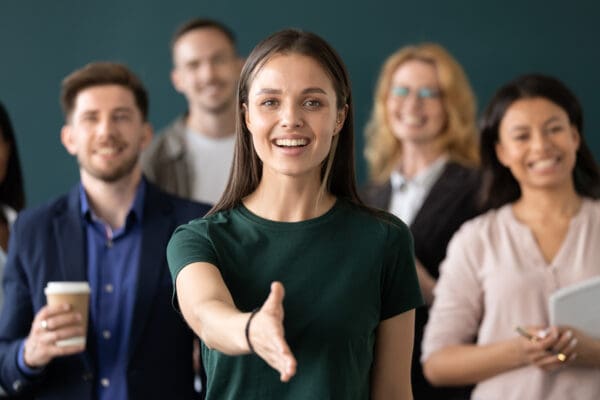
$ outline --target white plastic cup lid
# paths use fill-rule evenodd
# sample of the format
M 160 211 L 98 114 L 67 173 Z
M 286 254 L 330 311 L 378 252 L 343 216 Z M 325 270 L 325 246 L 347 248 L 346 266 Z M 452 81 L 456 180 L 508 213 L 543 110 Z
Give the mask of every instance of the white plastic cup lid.
M 49 282 L 44 290 L 46 295 L 52 294 L 75 293 L 90 293 L 90 287 L 88 283 L 84 281 L 80 282 L 68 281 L 63 282 Z

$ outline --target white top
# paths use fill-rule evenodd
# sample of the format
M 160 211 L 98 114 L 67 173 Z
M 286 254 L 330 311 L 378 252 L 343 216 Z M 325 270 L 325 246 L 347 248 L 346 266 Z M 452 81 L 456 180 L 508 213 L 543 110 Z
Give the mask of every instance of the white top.
M 546 262 L 529 227 L 517 220 L 510 205 L 491 211 L 464 224 L 450 242 L 446 258 L 440 268 L 440 277 L 435 289 L 435 300 L 429 316 L 422 345 L 422 360 L 426 360 L 432 353 L 450 345 L 472 343 L 477 337 L 477 344 L 484 345 L 516 337 L 515 327 L 533 325 L 549 326 L 549 296 L 558 289 L 600 275 L 600 201 L 584 199 L 579 213 L 572 218 L 565 238 L 558 252 L 550 263 Z M 546 372 L 534 366 L 525 366 L 498 375 L 477 384 L 471 399 L 498 400 L 596 400 L 600 399 L 600 369 L 566 366 L 552 372 Z
M 186 131 L 186 138 L 188 149 L 187 153 L 191 176 L 192 187 L 191 194 L 192 199 L 197 201 L 214 204 L 220 199 L 228 180 L 233 159 L 233 155 L 235 142 L 235 135 L 231 135 L 224 137 L 214 138 L 194 132 L 188 128 Z
M 392 195 L 390 201 L 389 212 L 395 215 L 405 223 L 410 226 L 424 202 L 432 187 L 442 174 L 447 161 L 447 156 L 442 156 L 428 167 L 427 169 L 421 172 L 411 179 L 406 179 L 398 170 L 391 173 L 390 180 L 392 188 Z

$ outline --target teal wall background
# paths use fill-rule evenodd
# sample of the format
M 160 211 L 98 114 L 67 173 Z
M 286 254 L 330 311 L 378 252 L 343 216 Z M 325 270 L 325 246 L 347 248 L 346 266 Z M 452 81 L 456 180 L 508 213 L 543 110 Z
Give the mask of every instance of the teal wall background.
M 357 121 L 357 155 L 360 181 L 367 175 L 362 156 L 363 128 L 370 111 L 373 88 L 381 64 L 390 53 L 403 45 L 425 41 L 434 41 L 442 44 L 462 63 L 475 89 L 481 109 L 499 85 L 521 73 L 540 72 L 554 75 L 566 82 L 581 99 L 585 112 L 585 134 L 596 157 L 600 158 L 600 110 L 597 97 L 600 90 L 600 27 L 600 1 L 516 1 L 488 2 L 479 0 L 435 1 L 355 1 L 309 0 L 293 2 L 250 0 L 180 0 L 160 1 L 138 0 L 106 0 L 94 2 L 82 0 L 0 0 L 0 98 L 8 108 L 15 126 L 26 182 L 28 205 L 36 205 L 67 190 L 79 178 L 76 163 L 63 148 L 59 140 L 62 117 L 58 101 L 60 80 L 70 72 L 92 60 L 114 60 L 124 62 L 140 75 L 149 90 L 151 104 L 150 119 L 157 130 L 185 109 L 185 102 L 172 88 L 169 80 L 170 58 L 168 43 L 174 27 L 193 16 L 205 16 L 221 20 L 237 33 L 240 53 L 247 55 L 255 43 L 270 33 L 285 27 L 295 27 L 316 32 L 328 40 L 344 58 L 352 77 Z

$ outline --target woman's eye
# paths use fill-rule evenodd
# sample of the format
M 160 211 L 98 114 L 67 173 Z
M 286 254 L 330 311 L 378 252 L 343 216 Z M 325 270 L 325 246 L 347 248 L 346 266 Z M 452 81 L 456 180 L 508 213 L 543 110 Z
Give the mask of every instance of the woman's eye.
M 406 97 L 409 95 L 410 91 L 408 87 L 398 86 L 394 86 L 391 91 L 394 96 L 399 97 Z
M 321 106 L 321 102 L 318 100 L 308 100 L 304 103 L 305 105 L 306 106 L 312 108 L 316 108 Z
M 261 106 L 272 107 L 277 105 L 277 100 L 272 99 L 268 99 L 261 102 Z
M 560 125 L 555 125 L 557 126 L 553 126 L 549 127 L 549 132 L 554 133 L 558 133 L 563 131 L 563 127 Z

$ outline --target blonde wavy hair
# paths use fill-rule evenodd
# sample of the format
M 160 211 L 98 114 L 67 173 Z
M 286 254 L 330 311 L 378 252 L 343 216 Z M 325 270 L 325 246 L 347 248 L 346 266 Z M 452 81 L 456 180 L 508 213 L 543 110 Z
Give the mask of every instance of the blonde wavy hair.
M 384 63 L 376 86 L 373 109 L 366 127 L 366 147 L 364 153 L 369 166 L 371 180 L 378 183 L 386 182 L 394 169 L 402 158 L 402 144 L 394 135 L 389 124 L 386 103 L 389 95 L 393 75 L 400 65 L 408 61 L 417 60 L 430 63 L 436 67 L 442 95 L 441 99 L 447 116 L 447 120 L 443 131 L 437 136 L 433 145 L 444 149 L 452 160 L 466 166 L 477 166 L 479 162 L 476 123 L 476 99 L 463 69 L 453 57 L 441 46 L 433 43 L 426 43 L 418 45 L 405 47 L 392 54 Z

